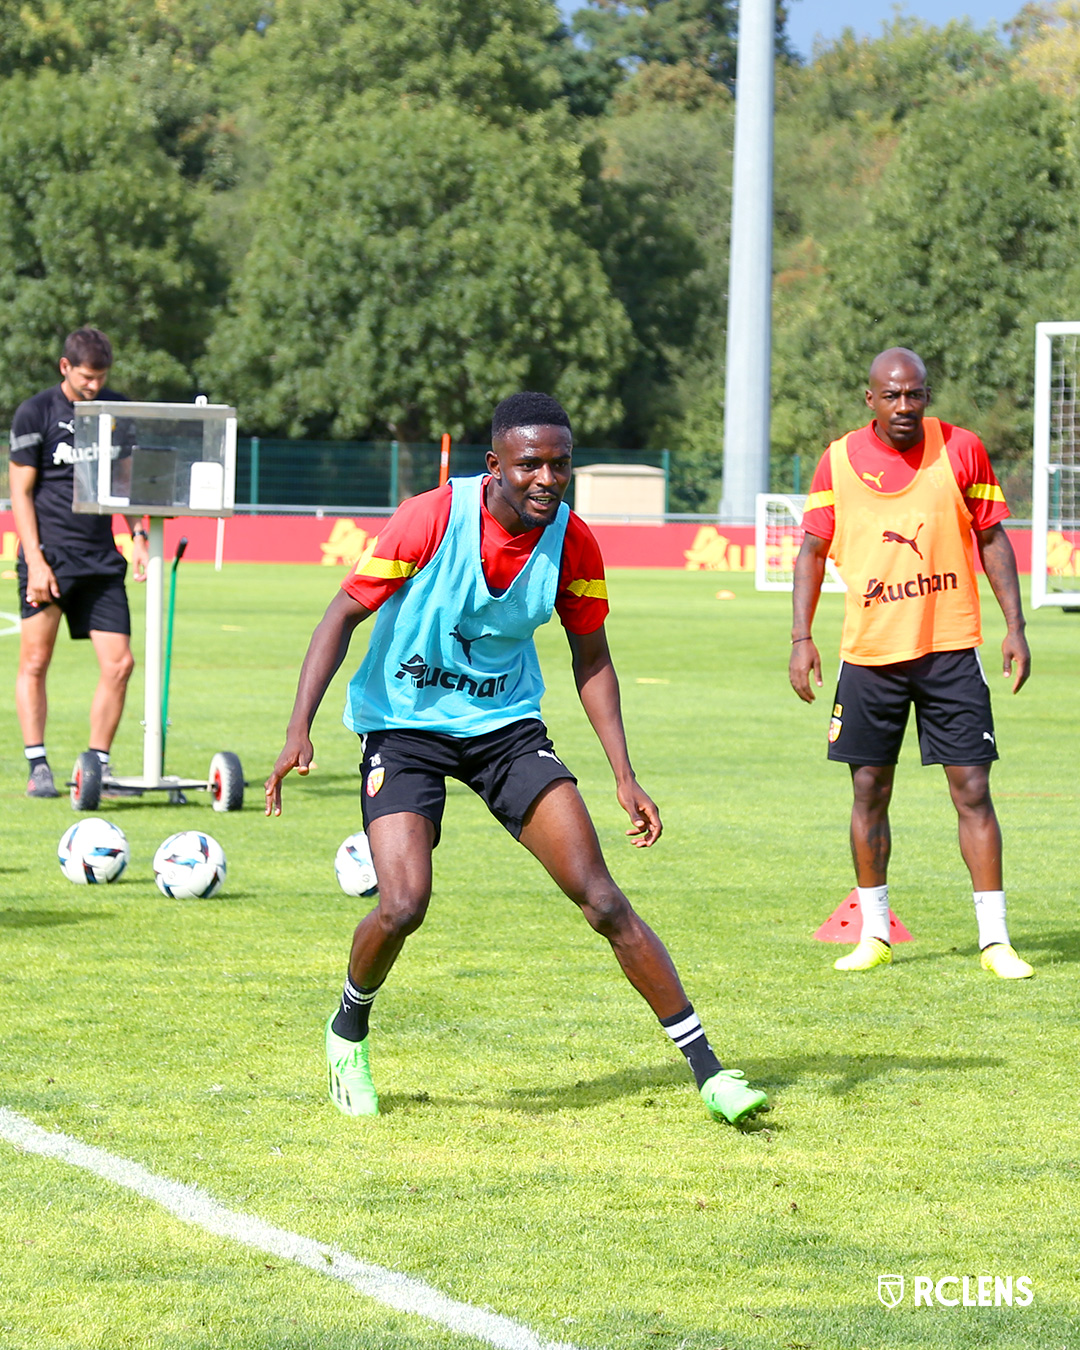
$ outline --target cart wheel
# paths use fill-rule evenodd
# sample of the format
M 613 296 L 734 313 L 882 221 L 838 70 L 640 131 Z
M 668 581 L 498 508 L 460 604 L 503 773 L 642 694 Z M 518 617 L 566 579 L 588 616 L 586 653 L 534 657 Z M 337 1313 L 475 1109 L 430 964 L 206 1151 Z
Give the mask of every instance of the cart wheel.
M 84 751 L 77 757 L 72 773 L 71 804 L 74 811 L 95 811 L 100 803 L 102 787 L 102 772 L 100 760 L 94 751 Z
M 212 757 L 208 778 L 208 785 L 211 795 L 213 810 L 220 812 L 234 811 L 243 808 L 244 780 L 240 761 L 237 755 L 231 752 L 218 752 Z

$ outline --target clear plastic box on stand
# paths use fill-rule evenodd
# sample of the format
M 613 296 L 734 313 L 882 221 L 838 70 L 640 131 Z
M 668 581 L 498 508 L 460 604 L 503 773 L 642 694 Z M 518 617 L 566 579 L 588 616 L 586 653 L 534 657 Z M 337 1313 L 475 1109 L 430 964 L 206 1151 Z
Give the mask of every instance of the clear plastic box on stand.
M 192 779 L 164 774 L 165 718 L 163 695 L 168 673 L 163 671 L 164 518 L 184 516 L 227 517 L 234 513 L 237 421 L 235 409 L 225 405 L 134 402 L 98 400 L 74 405 L 74 512 L 150 518 L 146 580 L 146 620 L 143 773 L 138 777 L 111 778 L 103 783 L 97 754 L 87 751 L 76 760 L 71 787 L 72 806 L 79 810 L 95 810 L 103 791 L 138 796 L 149 790 L 167 790 L 173 802 L 185 802 L 184 789 L 209 789 L 215 810 L 236 810 L 242 805 L 244 782 L 238 757 L 227 751 L 213 756 L 207 777 Z M 174 577 L 181 553 L 181 547 L 173 564 Z
M 95 401 L 76 405 L 74 426 L 75 460 L 73 510 L 82 513 L 107 514 L 121 512 L 129 515 L 226 517 L 233 513 L 236 451 L 236 409 L 223 405 Z

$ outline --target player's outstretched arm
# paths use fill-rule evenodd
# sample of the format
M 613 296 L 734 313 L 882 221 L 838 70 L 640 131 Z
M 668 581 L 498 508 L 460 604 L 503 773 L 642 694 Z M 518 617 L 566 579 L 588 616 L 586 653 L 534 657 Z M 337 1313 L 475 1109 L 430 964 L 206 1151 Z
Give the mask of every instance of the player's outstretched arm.
M 812 703 L 816 698 L 809 682 L 812 673 L 818 689 L 822 686 L 821 661 L 819 652 L 811 636 L 812 625 L 820 594 L 830 542 L 810 533 L 806 533 L 795 564 L 793 590 L 793 613 L 789 667 L 789 680 L 797 695 L 804 701 Z
M 354 629 L 372 613 L 343 590 L 339 590 L 314 631 L 301 669 L 296 697 L 288 726 L 285 744 L 265 785 L 265 815 L 281 815 L 281 782 L 294 767 L 301 776 L 308 774 L 313 756 L 310 728 L 329 683 L 345 658 Z
M 1011 692 L 1017 693 L 1029 677 L 1031 664 L 1030 652 L 1026 638 L 1019 581 L 1014 551 L 1003 524 L 999 522 L 985 531 L 976 531 L 975 535 L 983 567 L 1006 621 L 1007 629 L 1002 645 L 1003 673 L 1009 677 L 1016 670 Z
M 661 836 L 662 826 L 658 807 L 638 783 L 629 759 L 622 717 L 618 681 L 608 647 L 605 630 L 603 625 L 592 633 L 583 636 L 566 631 L 571 650 L 575 682 L 581 702 L 613 770 L 619 802 L 630 817 L 631 827 L 626 833 L 637 847 L 649 847 Z

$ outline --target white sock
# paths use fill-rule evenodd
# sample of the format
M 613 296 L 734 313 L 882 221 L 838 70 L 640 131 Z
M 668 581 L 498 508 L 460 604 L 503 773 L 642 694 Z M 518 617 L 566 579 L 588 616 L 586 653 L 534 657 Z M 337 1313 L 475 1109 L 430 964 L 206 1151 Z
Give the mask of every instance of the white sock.
M 887 884 L 874 887 L 857 887 L 862 921 L 860 940 L 865 941 L 872 938 L 876 938 L 886 943 L 891 943 L 890 930 L 888 888 Z
M 24 755 L 28 761 L 47 758 L 44 745 L 26 746 L 24 748 Z
M 978 939 L 980 950 L 994 944 L 1009 944 L 1009 937 L 1006 924 L 1006 898 L 1004 890 L 973 892 L 974 903 L 979 935 Z

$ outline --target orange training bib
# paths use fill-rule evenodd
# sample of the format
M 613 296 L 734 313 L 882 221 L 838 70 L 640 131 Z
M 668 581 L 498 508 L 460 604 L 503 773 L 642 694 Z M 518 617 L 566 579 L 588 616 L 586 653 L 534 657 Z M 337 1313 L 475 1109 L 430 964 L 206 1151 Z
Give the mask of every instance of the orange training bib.
M 963 650 L 981 643 L 980 615 L 970 514 L 952 469 L 938 418 L 925 417 L 922 456 L 912 482 L 900 492 L 880 493 L 859 480 L 850 464 L 845 436 L 829 446 L 835 501 L 835 531 L 829 551 L 848 588 L 841 648 L 842 659 L 858 665 L 881 665 L 912 659 L 934 651 Z

